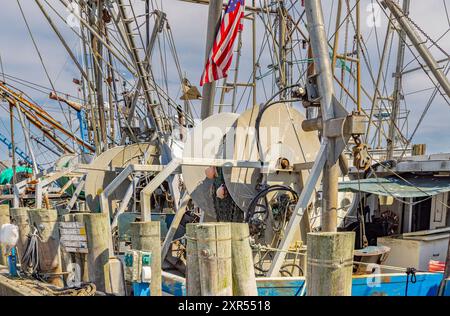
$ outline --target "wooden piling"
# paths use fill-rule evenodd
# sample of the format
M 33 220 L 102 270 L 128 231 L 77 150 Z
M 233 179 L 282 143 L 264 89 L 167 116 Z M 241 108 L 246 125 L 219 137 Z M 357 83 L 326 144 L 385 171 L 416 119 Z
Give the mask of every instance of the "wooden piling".
M 200 274 L 201 296 L 231 296 L 233 292 L 232 287 L 232 274 L 231 251 L 231 228 L 229 223 L 203 223 L 196 226 L 196 231 L 198 258 Z
M 5 204 L 1 204 L 0 207 L 0 229 L 3 224 L 7 224 L 10 223 L 10 216 L 9 209 L 9 205 Z M 0 245 L 0 249 L 1 253 L 0 258 L 0 265 L 7 266 L 8 262 L 4 247 Z
M 152 277 L 150 291 L 151 296 L 161 296 L 162 294 L 161 262 L 161 247 L 160 226 L 160 222 L 155 222 L 148 221 L 144 222 L 139 222 L 131 223 L 130 227 L 131 231 L 131 236 L 132 248 L 136 250 L 148 251 L 152 253 L 152 265 L 151 263 Z
M 353 257 L 355 234 L 354 232 L 339 232 L 335 233 L 329 232 L 323 232 L 319 233 L 309 233 L 307 236 L 307 271 L 306 276 L 307 296 L 351 296 L 352 276 Z
M 95 283 L 97 290 L 105 292 L 105 282 L 104 267 L 107 263 L 109 258 L 109 248 L 108 250 L 109 242 L 108 237 L 110 236 L 109 229 L 109 218 L 108 214 L 98 213 L 85 213 L 81 214 L 76 214 L 75 219 L 79 222 L 83 222 L 85 225 L 88 247 L 87 262 L 89 281 Z
M 187 296 L 201 296 L 200 283 L 200 276 L 198 260 L 197 244 L 196 233 L 196 226 L 199 225 L 194 223 L 190 223 L 186 225 L 186 286 Z
M 21 207 L 21 208 L 10 208 L 11 222 L 18 226 L 19 236 L 16 247 L 18 256 L 18 262 L 20 262 L 26 248 L 28 237 L 27 237 L 30 231 L 29 217 L 28 212 L 28 208 Z
M 233 279 L 233 296 L 258 296 L 255 275 L 253 257 L 249 237 L 249 227 L 247 223 L 230 223 L 231 227 L 232 273 Z
M 60 250 L 60 239 L 58 221 L 58 215 L 56 209 L 31 209 L 28 211 L 29 217 L 30 227 L 37 227 L 39 234 L 38 246 L 39 248 L 39 267 L 41 273 L 48 275 L 48 282 L 56 286 L 60 287 L 64 286 L 62 275 L 62 268 Z

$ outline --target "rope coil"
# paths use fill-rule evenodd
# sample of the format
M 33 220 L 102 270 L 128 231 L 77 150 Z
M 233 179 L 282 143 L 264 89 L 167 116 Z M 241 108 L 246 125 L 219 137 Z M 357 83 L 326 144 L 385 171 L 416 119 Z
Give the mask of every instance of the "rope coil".
M 338 269 L 350 266 L 354 265 L 353 264 L 353 258 L 345 259 L 341 258 L 339 259 L 328 260 L 330 259 L 320 259 L 308 258 L 307 261 L 308 264 L 314 266 L 325 267 L 327 268 Z
M 222 241 L 235 240 L 231 238 L 218 238 L 220 239 L 212 238 L 207 238 L 201 239 L 187 236 L 183 237 L 188 240 L 195 241 L 207 241 L 205 242 L 212 241 Z

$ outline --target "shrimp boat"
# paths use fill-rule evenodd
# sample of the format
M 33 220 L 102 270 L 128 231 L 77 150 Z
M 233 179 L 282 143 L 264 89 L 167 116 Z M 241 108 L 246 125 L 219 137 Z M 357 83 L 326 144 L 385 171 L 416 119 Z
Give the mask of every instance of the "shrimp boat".
M 58 1 L 34 0 L 32 8 L 17 0 L 18 6 L 7 8 L 21 17 L 43 72 L 39 83 L 5 71 L 8 59 L 2 56 L 1 104 L 7 114 L 0 137 L 7 155 L 1 156 L 0 189 L 1 250 L 0 295 L 169 295 L 178 296 L 231 294 L 231 279 L 223 292 L 209 292 L 194 284 L 195 272 L 203 265 L 192 251 L 204 246 L 204 240 L 192 237 L 192 228 L 212 223 L 244 223 L 246 234 L 242 237 L 249 249 L 253 295 L 266 296 L 347 295 L 360 296 L 450 296 L 450 153 L 426 153 L 427 145 L 415 143 L 431 105 L 449 103 L 450 84 L 447 76 L 450 62 L 445 40 L 450 24 L 445 1 L 426 8 L 437 14 L 444 29 L 438 36 L 427 33 L 418 8 L 408 0 L 335 0 L 331 1 L 309 0 L 98 0 Z M 65 67 L 77 75 L 70 83 L 57 80 L 49 70 L 52 64 L 39 44 L 38 32 L 30 25 L 31 11 L 55 36 L 52 43 L 68 58 Z M 213 248 L 226 264 L 216 274 L 231 273 L 231 259 L 225 254 L 235 235 L 224 238 L 215 237 Z M 322 251 L 314 236 L 327 234 L 351 237 L 334 250 Z M 315 269 L 337 276 L 341 283 L 326 287 Z M 409 107 L 408 100 L 420 94 L 422 103 Z M 330 259 L 329 252 L 336 252 L 340 259 Z M 446 108 L 439 115 L 450 117 Z

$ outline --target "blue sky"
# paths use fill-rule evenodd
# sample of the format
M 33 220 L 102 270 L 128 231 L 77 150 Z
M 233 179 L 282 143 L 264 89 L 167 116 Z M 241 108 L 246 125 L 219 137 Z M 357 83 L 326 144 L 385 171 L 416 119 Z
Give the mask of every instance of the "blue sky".
M 3 1 L 0 13 L 0 53 L 5 74 L 17 77 L 48 87 L 49 83 L 24 23 L 16 1 Z M 202 5 L 188 4 L 175 0 L 158 1 L 166 13 L 173 33 L 182 69 L 192 83 L 197 85 L 203 70 L 207 16 L 207 7 Z M 78 93 L 76 87 L 72 82 L 72 78 L 79 78 L 79 74 L 34 2 L 30 0 L 20 0 L 51 79 L 54 83 L 57 90 L 76 96 Z M 427 153 L 450 152 L 450 108 L 441 96 L 437 96 L 414 139 L 413 143 L 427 143 Z M 434 39 L 439 38 L 449 27 L 442 0 L 434 0 L 422 1 L 412 0 L 411 16 L 422 29 Z M 420 70 L 405 76 L 404 90 L 407 107 L 410 112 L 409 128 L 413 130 L 432 91 L 428 90 L 420 93 L 408 94 L 415 91 L 432 87 L 428 78 Z M 247 81 L 251 66 L 250 41 L 250 24 L 245 21 L 240 76 L 241 81 Z M 63 120 L 58 104 L 49 100 L 44 94 L 21 85 L 16 85 L 58 119 Z M 377 69 L 377 49 L 374 31 L 363 22 L 362 26 L 373 68 Z M 70 29 L 59 20 L 54 13 L 50 13 L 74 51 L 79 50 L 79 42 Z M 173 64 L 169 62 L 169 88 L 174 98 L 179 99 L 179 86 Z M 9 135 L 9 118 L 4 109 L 6 104 L 2 103 L 0 110 L 0 133 Z M 334 16 L 329 20 L 329 12 L 334 10 L 337 1 L 323 0 L 326 24 L 334 25 Z M 43 154 L 38 158 L 42 163 L 49 162 L 55 158 L 41 147 L 34 145 L 37 150 Z M 361 0 L 362 21 L 366 20 L 371 12 L 365 12 L 372 0 Z M 386 26 L 386 17 L 381 14 L 381 24 L 377 29 L 378 37 L 384 37 Z M 62 16 L 68 14 L 58 0 L 48 0 Z M 449 33 L 438 42 L 443 49 L 450 51 Z M 0 143 L 0 160 L 8 159 L 8 155 L 6 147 Z M 392 91 L 392 80 L 391 73 L 387 73 L 387 89 Z M 366 72 L 362 82 L 372 90 L 369 77 Z M 269 57 L 263 57 L 261 61 L 262 67 L 266 67 L 270 62 Z M 438 60 L 444 55 L 434 47 L 432 51 Z M 18 134 L 18 146 L 25 148 L 23 137 Z M 265 96 L 261 91 L 258 95 L 258 103 L 265 102 Z M 412 59 L 411 53 L 407 52 L 406 63 Z M 395 57 L 396 40 L 394 40 L 392 56 Z M 257 32 L 258 41 L 262 38 L 262 31 Z M 363 107 L 367 108 L 371 105 L 365 100 Z M 16 122 L 15 130 L 21 130 L 20 125 Z M 71 116 L 76 126 L 75 115 L 72 111 Z M 133 1 L 139 6 L 143 1 Z M 196 110 L 199 111 L 199 104 L 195 104 Z M 411 66 L 418 65 L 412 62 Z M 391 62 L 396 62 L 394 57 Z

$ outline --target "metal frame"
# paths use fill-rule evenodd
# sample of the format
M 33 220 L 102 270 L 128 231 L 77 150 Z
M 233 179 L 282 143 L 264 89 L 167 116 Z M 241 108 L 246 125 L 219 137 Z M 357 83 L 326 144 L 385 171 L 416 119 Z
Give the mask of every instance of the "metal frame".
M 136 172 L 157 172 L 165 170 L 165 166 L 161 165 L 149 165 L 135 164 L 131 164 L 124 168 L 120 173 L 104 190 L 101 194 L 99 198 L 100 206 L 103 213 L 110 214 L 109 204 L 108 201 L 108 197 L 128 178 L 132 174 Z
M 166 236 L 161 249 L 161 258 L 164 260 L 170 248 L 172 241 L 173 238 L 185 213 L 186 213 L 187 206 L 190 199 L 190 195 L 186 192 L 183 196 L 180 202 L 180 205 L 173 219 Z
M 179 168 L 180 164 L 180 160 L 176 159 L 172 159 L 170 163 L 154 177 L 140 193 L 141 207 L 141 219 L 144 221 L 151 221 L 150 212 L 151 208 L 150 203 L 150 197 L 153 192 L 173 173 Z
M 293 213 L 285 230 L 284 236 L 279 245 L 280 251 L 276 251 L 267 275 L 271 277 L 276 276 L 286 256 L 286 252 L 294 237 L 295 230 L 298 228 L 304 213 L 318 180 L 327 160 L 328 142 L 324 139 L 319 150 L 318 155 L 308 178 L 308 180 L 300 195 L 299 199 L 296 205 Z

